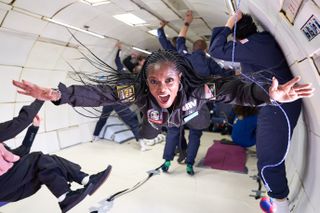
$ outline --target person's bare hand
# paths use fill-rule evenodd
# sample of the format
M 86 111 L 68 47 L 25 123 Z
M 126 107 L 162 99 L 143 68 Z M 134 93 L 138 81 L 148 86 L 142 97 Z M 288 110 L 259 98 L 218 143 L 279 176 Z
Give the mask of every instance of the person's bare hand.
M 184 18 L 184 22 L 190 24 L 191 24 L 191 23 L 193 20 L 193 14 L 191 10 L 188 10 L 186 13 L 185 17 Z
M 298 82 L 302 79 L 299 76 L 295 77 L 291 80 L 280 86 L 278 80 L 274 77 L 273 76 L 272 83 L 272 84 L 269 89 L 269 95 L 273 100 L 284 103 L 294 101 L 300 98 L 310 97 L 314 95 L 313 94 L 315 90 L 312 86 L 312 84 L 303 84 L 299 85 Z
M 115 48 L 122 49 L 122 43 L 119 41 L 118 41 L 115 46 L 117 47 Z
M 160 27 L 162 28 L 166 26 L 169 22 L 164 20 L 161 20 L 160 23 Z
M 6 173 L 9 169 L 13 167 L 14 163 L 15 162 L 19 160 L 20 158 L 19 156 L 15 155 L 6 149 L 4 145 L 1 142 L 0 144 L 0 176 Z
M 33 126 L 39 127 L 40 125 L 41 120 L 39 115 L 38 114 L 34 117 L 33 122 Z
M 236 22 L 237 22 L 241 19 L 243 15 L 241 11 L 239 10 L 238 9 L 237 13 L 236 13 L 229 17 L 229 18 L 225 26 L 230 27 L 228 28 L 233 29 L 234 26 Z
M 13 80 L 13 85 L 19 88 L 18 93 L 21 94 L 33 97 L 39 100 L 48 101 L 55 101 L 60 99 L 60 93 L 50 88 L 44 88 L 30 82 L 23 80 L 21 82 Z

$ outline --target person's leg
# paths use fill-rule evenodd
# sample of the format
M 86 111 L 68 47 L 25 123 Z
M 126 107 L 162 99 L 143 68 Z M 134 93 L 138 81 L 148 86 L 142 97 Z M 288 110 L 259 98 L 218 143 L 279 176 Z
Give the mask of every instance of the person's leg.
M 193 167 L 197 154 L 200 144 L 200 139 L 202 135 L 202 130 L 199 130 L 190 128 L 189 131 L 189 141 L 187 151 L 187 156 L 186 160 L 187 168 L 187 173 L 190 175 L 194 175 Z
M 102 113 L 97 123 L 96 124 L 93 135 L 96 137 L 98 137 L 100 133 L 101 130 L 105 124 L 110 114 L 113 110 L 113 105 L 109 105 L 111 106 L 103 106 Z
M 174 157 L 175 151 L 176 148 L 179 143 L 180 133 L 180 128 L 174 127 L 169 127 L 167 130 L 167 134 L 165 147 L 164 149 L 163 158 L 166 161 L 163 167 L 162 168 L 163 171 L 166 172 L 168 171 L 170 165 L 170 161 L 172 161 Z M 183 130 L 183 134 L 184 136 L 184 132 Z M 183 128 L 182 126 L 181 128 Z
M 140 135 L 142 139 L 139 140 L 140 148 L 141 146 L 141 151 L 145 151 L 149 149 L 148 148 L 145 143 L 144 140 L 145 139 L 150 140 L 156 137 L 161 131 L 161 129 L 157 129 L 152 126 L 151 125 L 146 117 L 144 117 L 142 120 L 142 124 L 140 130 Z M 144 116 L 146 115 L 142 115 Z
M 37 152 L 30 154 L 23 157 L 18 161 L 14 163 L 14 166 L 6 173 L 0 176 L 0 184 L 1 188 L 0 193 L 0 201 L 12 202 L 20 200 L 30 196 L 37 192 L 40 188 L 42 184 L 37 178 L 37 173 L 38 169 L 37 164 L 40 157 L 42 153 Z
M 0 194 L 0 201 L 14 202 L 30 196 L 37 192 L 40 189 L 41 185 L 46 185 L 51 192 L 58 198 L 59 204 L 63 212 L 68 211 L 84 199 L 88 194 L 92 194 L 99 188 L 109 175 L 112 167 L 108 165 L 107 169 L 95 175 L 88 176 L 88 181 L 85 185 L 85 187 L 71 192 L 69 183 L 74 181 L 81 184 L 88 175 L 85 173 L 80 171 L 81 167 L 78 165 L 58 156 L 52 156 L 43 154 L 40 152 L 35 152 L 22 157 L 9 171 L 0 177 L 0 183 L 1 187 Z
M 75 182 L 83 185 L 82 182 L 85 177 L 89 175 L 88 174 L 81 171 L 81 166 L 68 160 L 58 156 L 54 155 L 50 155 L 49 157 L 53 163 L 57 164 L 57 165 L 61 170 L 64 176 L 68 182 Z
M 63 195 L 64 195 L 70 191 L 68 180 L 66 178 L 68 172 L 64 170 L 64 168 L 59 166 L 54 159 L 47 155 L 45 155 L 40 152 L 35 152 L 22 157 L 19 161 L 15 163 L 14 167 L 5 174 L 0 177 L 1 192 L 0 193 L 0 200 L 3 201 L 14 202 L 30 196 L 37 192 L 40 189 L 41 185 L 46 185 L 51 192 L 58 198 Z
M 92 184 L 93 186 L 92 191 L 90 191 L 90 195 L 94 193 L 104 182 L 107 178 L 111 172 L 112 166 L 108 165 L 106 169 L 96 174 L 92 175 L 89 176 L 88 174 L 81 171 L 81 167 L 79 165 L 65 159 L 61 157 L 54 155 L 46 155 L 52 162 L 57 164 L 57 167 L 59 167 L 61 171 L 61 172 L 65 178 L 69 183 L 74 182 L 78 183 L 78 184 L 87 186 L 88 184 Z
M 130 127 L 134 135 L 136 140 L 139 141 L 140 138 L 141 140 L 139 129 L 139 123 L 138 118 L 136 113 L 130 110 L 129 106 L 125 105 L 123 105 L 117 104 L 119 105 L 115 105 L 114 109 L 122 120 Z
M 184 130 L 183 131 L 183 132 L 181 136 L 181 140 L 180 138 L 177 144 L 176 151 L 177 149 L 176 154 L 177 152 L 179 156 L 178 157 L 177 162 L 181 164 L 184 163 L 185 160 L 187 155 L 187 151 L 188 145 L 185 137 Z
M 289 189 L 287 183 L 285 167 L 285 163 L 284 162 L 278 166 L 264 169 L 262 174 L 262 169 L 266 166 L 275 164 L 281 161 L 286 151 L 288 144 L 288 133 L 291 137 L 294 128 L 296 125 L 301 109 L 301 99 L 295 102 L 287 104 L 282 104 L 281 106 L 286 112 L 290 122 L 291 133 L 289 131 L 286 119 L 281 110 L 275 106 L 266 106 L 261 109 L 258 115 L 257 132 L 257 141 L 256 145 L 257 149 L 258 166 L 260 177 L 264 177 L 266 188 L 270 188 L 268 195 L 272 198 L 278 199 L 278 201 L 285 200 L 289 193 Z

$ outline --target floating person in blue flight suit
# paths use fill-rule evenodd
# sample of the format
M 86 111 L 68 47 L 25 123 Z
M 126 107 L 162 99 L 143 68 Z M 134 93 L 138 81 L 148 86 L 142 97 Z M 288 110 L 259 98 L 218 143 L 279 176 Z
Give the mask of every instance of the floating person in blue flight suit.
M 162 48 L 165 50 L 176 50 L 176 42 L 177 38 L 176 36 L 172 38 L 171 42 L 168 40 L 166 35 L 164 31 L 164 27 L 170 22 L 164 21 L 166 20 L 161 20 L 160 25 L 160 26 L 157 30 L 157 36 Z
M 258 111 L 256 107 L 242 106 L 240 106 L 236 105 L 233 110 L 235 115 L 235 118 L 232 127 L 231 137 L 233 142 L 236 144 L 241 146 L 245 148 L 250 147 L 256 144 L 256 139 L 257 119 L 257 115 Z
M 166 161 L 162 168 L 163 171 L 168 171 L 169 168 L 171 164 L 170 160 L 171 162 L 172 158 L 173 160 L 174 154 L 178 154 L 178 157 L 177 162 L 182 164 L 184 160 L 185 161 L 187 154 L 187 147 L 188 147 L 184 132 L 180 135 L 180 131 L 179 128 L 175 127 L 170 127 L 172 128 L 167 128 L 167 132 L 165 149 L 164 152 L 163 157 Z M 163 19 L 160 23 L 160 28 L 157 29 L 157 33 L 159 42 L 164 50 L 168 50 L 177 51 L 176 46 L 176 41 L 178 37 L 176 36 L 172 38 L 172 42 L 169 41 L 164 31 L 164 27 L 169 23 Z M 173 151 L 175 148 L 175 152 Z
M 5 144 L 3 144 L 7 150 L 11 151 L 14 154 L 20 157 L 21 157 L 29 153 L 31 149 L 33 142 L 37 133 L 39 129 L 40 123 L 40 119 L 39 115 L 36 115 L 33 120 L 32 125 L 28 127 L 27 132 L 22 142 L 21 146 L 15 149 L 11 149 Z
M 176 44 L 178 53 L 179 53 L 186 57 L 191 63 L 198 75 L 205 76 L 215 75 L 226 76 L 235 75 L 233 70 L 228 71 L 223 69 L 216 63 L 214 59 L 206 55 L 207 49 L 207 44 L 205 40 L 201 39 L 196 40 L 193 44 L 193 48 L 190 54 L 186 46 L 186 38 L 189 27 L 193 20 L 193 16 L 192 11 L 187 11 L 184 20 L 184 24 L 181 29 L 178 36 Z
M 233 41 L 227 41 L 227 37 L 232 33 L 236 19 L 237 19 L 234 61 L 241 63 L 241 71 L 248 76 L 254 78 L 258 76 L 257 81 L 269 79 L 273 76 L 277 78 L 281 84 L 293 78 L 285 57 L 273 36 L 268 32 L 258 32 L 255 23 L 250 15 L 245 15 L 240 12 L 230 17 L 224 27 L 217 27 L 213 29 L 209 53 L 215 58 L 232 61 L 232 57 Z M 278 163 L 284 157 L 288 144 L 288 127 L 286 119 L 280 108 L 274 105 L 266 105 L 260 109 L 258 116 L 258 122 L 256 140 L 258 164 L 259 173 L 261 177 L 261 170 L 268 165 Z M 266 186 L 268 189 L 268 194 L 271 198 L 275 198 L 278 206 L 278 212 L 285 213 L 289 212 L 287 197 L 289 193 L 284 161 L 280 166 L 267 168 L 264 173 Z M 302 100 L 297 100 L 293 102 L 280 105 L 288 116 L 290 124 L 290 138 L 300 115 Z
M 40 100 L 48 100 L 57 105 L 68 104 L 72 106 L 93 107 L 104 105 L 111 105 L 117 103 L 136 103 L 140 108 L 143 115 L 143 119 L 142 128 L 140 133 L 143 138 L 153 138 L 160 132 L 162 127 L 178 127 L 186 125 L 192 128 L 201 130 L 209 126 L 210 118 L 206 113 L 203 113 L 203 105 L 210 101 L 221 102 L 243 105 L 258 105 L 266 103 L 271 103 L 271 99 L 280 102 L 291 102 L 303 97 L 308 97 L 312 96 L 314 90 L 310 84 L 299 85 L 300 78 L 296 77 L 282 85 L 279 85 L 277 79 L 273 78 L 271 86 L 266 84 L 264 86 L 268 94 L 259 86 L 253 83 L 247 83 L 242 81 L 238 78 L 233 76 L 220 78 L 210 77 L 202 77 L 196 74 L 192 66 L 186 58 L 174 51 L 157 51 L 148 56 L 144 65 L 138 77 L 118 74 L 114 71 L 114 76 L 118 81 L 127 80 L 127 87 L 117 91 L 115 87 L 109 79 L 101 79 L 83 74 L 88 80 L 88 85 L 72 85 L 68 87 L 62 83 L 60 83 L 57 90 L 41 87 L 35 84 L 25 81 L 13 81 L 14 85 L 20 88 L 19 93 L 34 97 Z M 111 74 L 113 70 L 108 70 Z
M 108 166 L 106 170 L 91 176 L 81 171 L 81 167 L 78 165 L 58 156 L 52 155 L 47 155 L 40 152 L 29 153 L 32 144 L 38 129 L 39 120 L 35 117 L 43 104 L 43 101 L 36 100 L 31 105 L 23 107 L 20 111 L 18 116 L 9 121 L 0 124 L 0 202 L 15 202 L 31 196 L 39 190 L 45 184 L 48 188 L 57 198 L 62 212 L 66 212 L 75 206 L 85 198 L 88 194 L 91 195 L 102 185 L 109 175 L 111 171 L 111 166 Z M 28 131 L 21 146 L 13 150 L 4 145 L 2 142 L 14 137 L 30 124 L 33 120 L 36 125 L 29 127 Z M 85 187 L 73 191 L 70 188 L 70 182 L 77 182 Z
M 115 60 L 117 67 L 117 69 L 122 70 L 124 69 L 124 66 L 130 72 L 134 74 L 138 74 L 140 71 L 143 65 L 145 58 L 144 56 L 140 55 L 135 52 L 132 53 L 126 57 L 125 58 L 121 64 L 121 60 L 120 57 L 116 57 Z
M 102 113 L 95 127 L 93 135 L 94 135 L 94 140 L 98 140 L 100 132 L 103 127 L 106 123 L 112 111 L 114 110 L 123 121 L 126 124 L 130 127 L 134 135 L 137 142 L 139 142 L 140 147 L 141 151 L 145 151 L 148 149 L 141 137 L 139 132 L 140 126 L 138 119 L 137 114 L 130 109 L 128 104 L 117 104 L 113 105 L 109 105 L 103 106 Z M 120 56 L 121 48 L 121 43 L 118 42 L 116 46 L 118 48 L 117 53 L 115 58 L 115 62 L 117 69 L 118 73 L 125 72 L 124 67 L 121 62 Z M 137 69 L 134 66 L 133 70 Z
M 197 74 L 202 76 L 207 77 L 211 75 L 226 75 L 226 71 L 221 68 L 212 58 L 206 56 L 207 45 L 205 40 L 199 39 L 193 43 L 193 50 L 191 54 L 188 51 L 186 45 L 186 38 L 189 27 L 193 20 L 193 16 L 192 11 L 187 11 L 184 20 L 184 24 L 181 29 L 178 37 L 176 43 L 177 52 L 187 58 L 191 63 L 193 67 Z M 182 140 L 185 141 L 184 132 L 184 127 L 172 127 L 168 128 L 167 141 L 165 147 L 163 158 L 166 160 L 162 168 L 163 171 L 167 172 L 171 164 L 170 161 L 172 161 L 174 154 L 174 150 L 176 146 L 179 142 L 180 134 Z M 194 175 L 194 171 L 193 167 L 197 154 L 200 144 L 200 139 L 202 135 L 202 130 L 200 129 L 189 128 L 189 140 L 187 148 L 186 158 L 185 162 L 187 166 L 186 169 L 187 174 Z M 210 118 L 210 114 L 207 106 L 205 104 L 201 112 L 205 114 Z M 190 102 L 191 105 L 194 102 Z

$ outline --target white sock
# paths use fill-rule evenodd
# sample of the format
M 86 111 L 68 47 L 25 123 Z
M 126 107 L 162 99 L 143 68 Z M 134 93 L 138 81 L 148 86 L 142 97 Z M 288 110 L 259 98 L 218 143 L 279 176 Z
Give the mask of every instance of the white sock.
M 276 205 L 276 213 L 290 213 L 289 208 L 289 201 L 287 199 L 283 200 L 279 201 L 281 200 L 273 199 L 273 201 Z
M 140 145 L 140 150 L 143 151 L 147 151 L 148 149 L 143 139 L 139 139 L 139 141 L 138 141 Z
M 65 193 L 58 198 L 58 202 L 61 202 L 65 199 L 68 192 Z
M 86 176 L 82 179 L 81 184 L 83 185 L 87 185 L 89 181 L 89 176 Z

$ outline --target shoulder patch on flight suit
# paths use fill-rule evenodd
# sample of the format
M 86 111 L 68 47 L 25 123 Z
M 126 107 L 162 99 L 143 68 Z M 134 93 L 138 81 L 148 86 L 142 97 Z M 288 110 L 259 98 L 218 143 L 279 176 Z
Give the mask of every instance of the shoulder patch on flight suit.
M 120 85 L 116 86 L 118 97 L 119 98 L 121 102 L 125 103 L 127 102 L 131 102 L 135 101 L 135 93 L 134 86 L 132 85 Z

